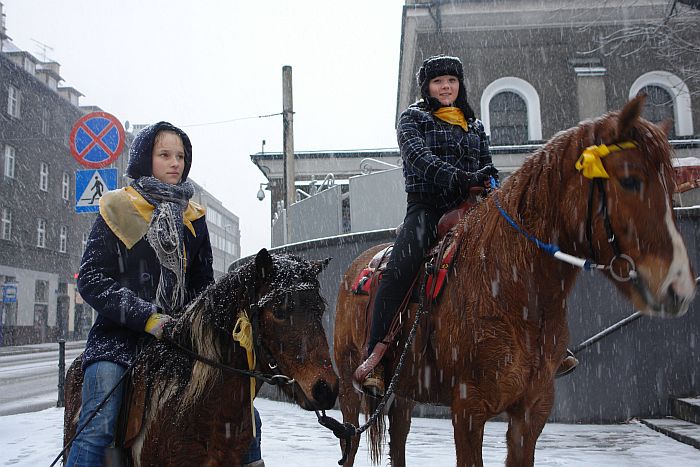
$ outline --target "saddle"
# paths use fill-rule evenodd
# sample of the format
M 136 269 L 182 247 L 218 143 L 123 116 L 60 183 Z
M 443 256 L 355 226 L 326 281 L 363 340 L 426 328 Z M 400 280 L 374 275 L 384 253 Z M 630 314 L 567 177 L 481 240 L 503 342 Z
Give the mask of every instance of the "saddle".
M 437 238 L 426 257 L 425 279 L 425 298 L 433 303 L 437 302 L 446 282 L 458 248 L 454 233 L 454 228 L 460 219 L 480 201 L 477 197 L 473 196 L 459 206 L 443 215 L 439 221 L 437 229 Z M 365 340 L 365 345 L 367 344 L 371 327 L 373 303 L 378 289 L 378 285 L 387 266 L 393 246 L 392 244 L 376 253 L 365 268 L 358 274 L 354 281 L 351 289 L 354 294 L 370 296 L 365 310 L 367 322 Z M 395 314 L 391 324 L 389 332 L 381 342 L 386 343 L 392 342 L 401 329 L 402 317 L 411 302 L 416 303 L 420 298 L 414 292 L 420 284 L 419 279 L 422 272 L 419 272 L 402 304 Z M 397 232 L 401 229 L 399 225 Z
M 109 460 L 108 466 L 113 467 L 129 467 L 133 465 L 133 459 L 131 459 L 130 449 L 134 443 L 140 432 L 144 421 L 146 402 L 149 395 L 145 385 L 138 390 L 134 387 L 133 381 L 145 381 L 146 375 L 143 370 L 139 371 L 135 368 L 124 380 L 125 389 L 115 430 L 114 446 L 108 449 L 106 455 Z

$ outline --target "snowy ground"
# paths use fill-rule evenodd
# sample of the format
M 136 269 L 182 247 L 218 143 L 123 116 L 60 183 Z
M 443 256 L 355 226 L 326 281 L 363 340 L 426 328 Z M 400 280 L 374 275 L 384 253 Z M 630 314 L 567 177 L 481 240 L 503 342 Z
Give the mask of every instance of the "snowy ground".
M 700 466 L 700 451 L 653 431 L 637 422 L 619 425 L 580 425 L 548 424 L 538 442 L 536 461 L 537 466 L 654 466 L 667 467 Z M 257 398 L 256 405 L 263 416 L 263 456 L 267 467 L 334 466 L 340 457 L 338 443 L 330 432 L 318 425 L 314 415 L 289 404 Z M 48 466 L 61 450 L 63 409 L 53 409 L 36 412 L 0 417 L 0 466 Z M 451 422 L 446 420 L 415 418 L 408 441 L 407 454 L 409 465 L 454 465 L 455 459 Z M 487 466 L 502 465 L 505 457 L 505 423 L 490 422 L 485 430 L 484 461 Z M 362 467 L 370 465 L 363 439 L 355 466 Z M 329 415 L 341 419 L 338 411 L 329 411 Z

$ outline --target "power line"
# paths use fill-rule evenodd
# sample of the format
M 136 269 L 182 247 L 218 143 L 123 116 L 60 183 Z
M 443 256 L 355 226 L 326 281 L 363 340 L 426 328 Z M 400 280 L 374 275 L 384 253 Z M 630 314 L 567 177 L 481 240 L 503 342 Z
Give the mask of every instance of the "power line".
M 260 118 L 266 118 L 281 115 L 284 113 L 280 112 L 279 113 L 267 114 L 263 115 L 242 117 L 238 118 L 221 121 L 202 123 L 190 124 L 186 125 L 182 125 L 182 127 L 193 127 L 214 125 L 223 124 L 239 121 Z

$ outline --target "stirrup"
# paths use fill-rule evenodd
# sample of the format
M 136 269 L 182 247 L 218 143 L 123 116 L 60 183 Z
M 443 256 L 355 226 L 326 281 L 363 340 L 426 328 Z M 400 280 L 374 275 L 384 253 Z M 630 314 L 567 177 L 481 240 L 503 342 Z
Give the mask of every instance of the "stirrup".
M 379 398 L 383 398 L 385 393 L 384 370 L 383 366 L 380 362 L 369 374 L 362 383 L 362 392 L 372 397 Z
M 388 348 L 388 344 L 379 341 L 375 346 L 372 352 L 369 356 L 355 371 L 352 377 L 353 386 L 359 391 L 364 392 L 362 388 L 367 377 L 370 373 L 380 362 Z
M 555 378 L 557 378 L 568 375 L 575 370 L 579 363 L 578 359 L 574 355 L 568 348 L 566 354 L 555 373 Z

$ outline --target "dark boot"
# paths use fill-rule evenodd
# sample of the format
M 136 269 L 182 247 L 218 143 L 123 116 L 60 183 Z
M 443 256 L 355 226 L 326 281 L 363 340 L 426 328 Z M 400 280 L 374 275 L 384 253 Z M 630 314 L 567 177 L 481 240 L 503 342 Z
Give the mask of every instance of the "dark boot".
M 578 366 L 579 362 L 572 352 L 568 348 L 566 354 L 564 358 L 560 364 L 555 374 L 555 379 L 569 374 Z
M 379 363 L 371 371 L 366 377 L 363 382 L 362 385 L 363 392 L 371 396 L 378 398 L 383 397 L 385 393 L 384 372 L 383 364 Z
M 385 388 L 383 377 L 383 367 L 381 361 L 388 347 L 387 343 L 379 342 L 375 346 L 372 352 L 368 357 L 355 371 L 352 378 L 354 387 L 359 391 L 375 397 L 383 397 Z

